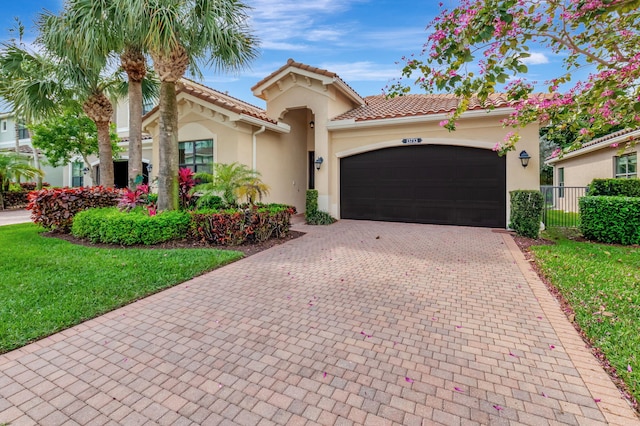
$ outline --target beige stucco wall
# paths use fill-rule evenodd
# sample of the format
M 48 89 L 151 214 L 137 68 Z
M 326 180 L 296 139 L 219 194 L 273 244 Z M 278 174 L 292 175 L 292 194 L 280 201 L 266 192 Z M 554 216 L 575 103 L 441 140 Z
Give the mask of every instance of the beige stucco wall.
M 554 163 L 554 185 L 559 185 L 558 176 L 558 168 L 564 168 L 564 186 L 587 186 L 595 178 L 611 178 L 615 177 L 615 158 L 620 155 L 618 148 L 607 146 L 599 150 L 587 153 L 571 158 L 564 158 Z M 639 151 L 638 146 L 625 150 L 625 154 Z
M 340 208 L 339 203 L 340 193 L 339 158 L 376 149 L 402 145 L 402 138 L 422 138 L 422 144 L 443 144 L 481 148 L 491 150 L 496 142 L 502 141 L 510 129 L 503 129 L 499 122 L 500 118 L 496 113 L 478 118 L 463 119 L 458 123 L 456 131 L 450 132 L 440 127 L 437 121 L 421 122 L 417 121 L 379 127 L 362 127 L 361 129 L 335 130 L 331 132 L 331 148 L 327 167 L 318 173 L 326 173 L 329 179 L 330 196 L 327 208 L 334 216 L 339 217 Z M 539 156 L 538 125 L 530 125 L 520 131 L 521 139 L 515 152 L 509 152 L 507 156 L 507 191 L 505 195 L 507 202 L 507 223 L 509 215 L 509 191 L 520 189 L 539 189 Z M 526 150 L 531 157 L 528 167 L 523 168 L 518 157 L 521 150 Z

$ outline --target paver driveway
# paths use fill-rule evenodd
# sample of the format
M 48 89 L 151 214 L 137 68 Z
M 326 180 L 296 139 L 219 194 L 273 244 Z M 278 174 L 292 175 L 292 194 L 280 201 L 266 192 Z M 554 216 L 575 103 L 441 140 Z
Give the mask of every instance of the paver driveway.
M 11 353 L 0 356 L 0 424 L 199 424 L 447 424 L 638 424 L 636 417 L 588 352 L 541 283 L 531 272 L 508 236 L 485 229 L 355 221 L 341 221 L 329 227 L 301 227 L 308 235 L 258 254 Z

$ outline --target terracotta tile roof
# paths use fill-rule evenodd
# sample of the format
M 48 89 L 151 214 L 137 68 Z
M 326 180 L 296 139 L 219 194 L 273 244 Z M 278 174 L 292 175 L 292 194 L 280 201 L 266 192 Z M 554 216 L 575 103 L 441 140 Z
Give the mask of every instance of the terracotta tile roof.
M 280 68 L 261 80 L 257 83 L 250 89 L 253 91 L 258 87 L 265 83 L 289 67 L 293 67 L 331 78 L 339 80 L 355 94 L 359 96 L 356 91 L 343 80 L 335 73 L 330 71 L 298 62 L 293 59 L 289 58 L 286 64 L 281 67 Z
M 19 150 L 18 152 L 22 154 L 32 154 L 33 152 L 33 148 L 32 150 L 31 146 L 25 145 L 21 145 L 19 146 Z M 1 152 L 15 152 L 15 147 L 8 147 L 10 148 L 6 148 L 0 149 Z M 42 151 L 38 149 L 37 151 L 39 155 L 42 155 Z
M 619 137 L 636 132 L 640 129 L 626 129 L 611 133 L 602 137 L 600 137 L 584 143 L 581 147 L 573 152 L 578 151 L 584 148 L 598 144 Z M 629 135 L 628 141 L 635 140 L 633 139 L 638 139 L 638 135 Z
M 270 123 L 277 124 L 277 122 L 266 115 L 266 111 L 260 108 L 228 95 L 183 77 L 177 84 L 177 93 L 183 92 L 238 114 L 244 114 Z M 155 113 L 158 109 L 158 105 L 145 115 L 145 117 Z
M 149 141 L 153 140 L 152 136 L 148 134 L 143 133 L 142 136 L 142 141 Z M 119 142 L 129 142 L 129 137 L 121 137 L 119 140 Z
M 365 97 L 366 104 L 333 118 L 332 121 L 352 119 L 359 121 L 393 118 L 418 116 L 451 112 L 458 106 L 459 98 L 452 94 L 415 94 L 388 98 L 383 95 L 378 95 Z M 498 93 L 490 96 L 486 103 L 498 108 L 511 106 L 507 99 L 506 95 Z M 472 98 L 468 110 L 475 110 L 486 109 L 488 105 L 484 105 L 476 98 Z

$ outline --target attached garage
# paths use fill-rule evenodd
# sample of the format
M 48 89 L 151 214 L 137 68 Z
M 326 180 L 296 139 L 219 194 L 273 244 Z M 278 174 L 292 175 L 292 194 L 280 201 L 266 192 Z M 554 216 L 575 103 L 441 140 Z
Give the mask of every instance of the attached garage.
M 346 157 L 340 159 L 340 218 L 472 226 L 504 228 L 506 224 L 506 159 L 487 149 L 442 145 L 419 145 L 415 144 L 386 148 Z

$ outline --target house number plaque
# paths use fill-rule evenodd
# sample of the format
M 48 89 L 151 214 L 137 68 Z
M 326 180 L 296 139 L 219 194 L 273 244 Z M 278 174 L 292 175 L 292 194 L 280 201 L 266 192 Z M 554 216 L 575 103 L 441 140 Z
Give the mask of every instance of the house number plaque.
M 422 138 L 405 138 L 401 140 L 403 144 L 417 144 L 422 142 Z

